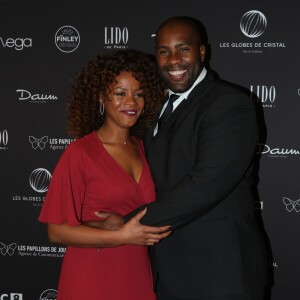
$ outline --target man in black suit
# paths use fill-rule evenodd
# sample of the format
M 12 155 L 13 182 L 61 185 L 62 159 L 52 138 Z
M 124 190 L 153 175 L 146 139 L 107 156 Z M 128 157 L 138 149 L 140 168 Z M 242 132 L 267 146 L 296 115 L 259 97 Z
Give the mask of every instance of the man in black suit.
M 164 22 L 156 32 L 155 42 L 156 56 L 161 75 L 169 90 L 160 116 L 164 121 L 158 121 L 148 133 L 145 139 L 145 145 L 150 167 L 157 191 L 157 201 L 148 206 L 146 214 L 140 222 L 146 225 L 172 225 L 173 234 L 153 247 L 152 254 L 154 277 L 159 300 L 217 299 L 236 300 L 246 299 L 259 300 L 264 298 L 264 289 L 267 279 L 267 262 L 263 239 L 255 217 L 254 208 L 254 194 L 255 188 L 251 171 L 252 162 L 257 142 L 257 134 L 255 110 L 249 97 L 231 86 L 219 80 L 204 66 L 207 44 L 206 32 L 200 21 L 187 17 L 174 17 Z M 164 111 L 168 109 L 169 96 L 174 93 L 180 96 L 173 103 L 172 113 L 165 118 Z
M 157 61 L 161 75 L 169 89 L 157 123 L 148 132 L 145 139 L 146 151 L 157 192 L 157 200 L 147 206 L 147 213 L 141 220 L 141 224 L 154 226 L 172 225 L 173 234 L 152 247 L 151 254 L 155 287 L 159 300 L 195 300 L 205 299 L 228 300 L 264 300 L 264 288 L 267 281 L 267 262 L 264 243 L 254 212 L 254 195 L 255 187 L 251 171 L 252 163 L 257 141 L 257 134 L 255 110 L 249 97 L 238 90 L 216 78 L 204 65 L 207 46 L 207 38 L 205 29 L 199 21 L 188 17 L 175 17 L 165 21 L 156 32 L 155 43 Z M 175 98 L 170 99 L 172 94 L 178 94 Z M 129 219 L 136 211 L 124 218 Z

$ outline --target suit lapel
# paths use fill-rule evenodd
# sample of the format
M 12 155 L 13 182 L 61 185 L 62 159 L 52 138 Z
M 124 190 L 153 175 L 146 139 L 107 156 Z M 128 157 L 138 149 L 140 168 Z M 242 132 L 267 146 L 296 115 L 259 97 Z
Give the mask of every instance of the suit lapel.
M 203 96 L 205 92 L 208 85 L 215 80 L 215 78 L 211 72 L 208 72 L 204 79 L 196 86 L 194 88 L 189 95 L 187 99 L 183 100 L 179 105 L 173 112 L 168 121 L 162 129 L 158 131 L 156 135 L 153 137 L 154 128 L 155 128 L 158 118 L 156 121 L 154 125 L 151 129 L 151 135 L 149 141 L 148 139 L 149 144 L 148 145 L 153 141 L 157 139 L 170 128 L 175 121 L 178 117 L 180 115 L 190 107 L 195 101 L 199 102 Z M 168 97 L 165 99 L 164 97 L 164 104 L 166 100 L 167 102 Z

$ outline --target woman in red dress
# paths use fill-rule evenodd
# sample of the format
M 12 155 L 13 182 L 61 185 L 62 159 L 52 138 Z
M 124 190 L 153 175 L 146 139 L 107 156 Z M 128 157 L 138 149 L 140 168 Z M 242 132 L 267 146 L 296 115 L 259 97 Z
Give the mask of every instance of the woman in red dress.
M 168 227 L 152 227 L 140 225 L 139 220 L 146 212 L 145 210 L 135 216 L 119 230 L 111 231 L 85 226 L 84 221 L 99 220 L 94 211 L 115 212 L 125 215 L 140 206 L 155 200 L 154 187 L 146 160 L 142 143 L 135 135 L 139 137 L 158 111 L 163 94 L 163 86 L 158 76 L 155 62 L 151 56 L 132 50 L 125 50 L 108 55 L 98 56 L 87 65 L 80 74 L 68 100 L 68 130 L 77 140 L 68 146 L 56 166 L 42 210 L 39 217 L 40 221 L 48 224 L 48 235 L 51 242 L 66 244 L 67 248 L 63 261 L 59 283 L 57 300 L 154 300 L 155 296 L 152 287 L 151 269 L 148 257 L 147 245 L 152 245 L 169 235 Z

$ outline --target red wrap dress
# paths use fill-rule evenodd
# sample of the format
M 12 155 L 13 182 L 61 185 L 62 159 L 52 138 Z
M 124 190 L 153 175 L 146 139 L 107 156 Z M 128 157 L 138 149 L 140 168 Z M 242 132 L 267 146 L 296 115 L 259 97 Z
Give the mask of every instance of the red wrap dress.
M 73 226 L 78 226 L 84 221 L 96 219 L 94 211 L 113 211 L 125 215 L 141 205 L 154 201 L 155 197 L 154 186 L 146 160 L 142 143 L 136 139 L 142 159 L 142 175 L 137 183 L 113 158 L 105 149 L 94 131 L 86 136 L 70 144 L 61 157 L 54 171 L 47 195 L 38 220 L 45 223 L 58 224 L 66 223 Z M 146 246 L 136 246 L 126 245 L 120 247 L 96 249 L 92 248 L 67 247 L 63 260 L 59 283 L 57 300 L 98 300 L 102 299 L 109 300 L 154 300 L 155 296 L 152 289 L 152 283 L 151 270 L 148 255 L 148 250 Z

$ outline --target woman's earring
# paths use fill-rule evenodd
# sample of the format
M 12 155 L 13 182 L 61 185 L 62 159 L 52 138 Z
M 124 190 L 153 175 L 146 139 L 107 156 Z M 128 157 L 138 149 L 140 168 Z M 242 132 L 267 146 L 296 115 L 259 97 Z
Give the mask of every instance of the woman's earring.
M 100 110 L 100 115 L 103 116 L 104 114 L 104 103 L 100 103 L 99 112 Z

